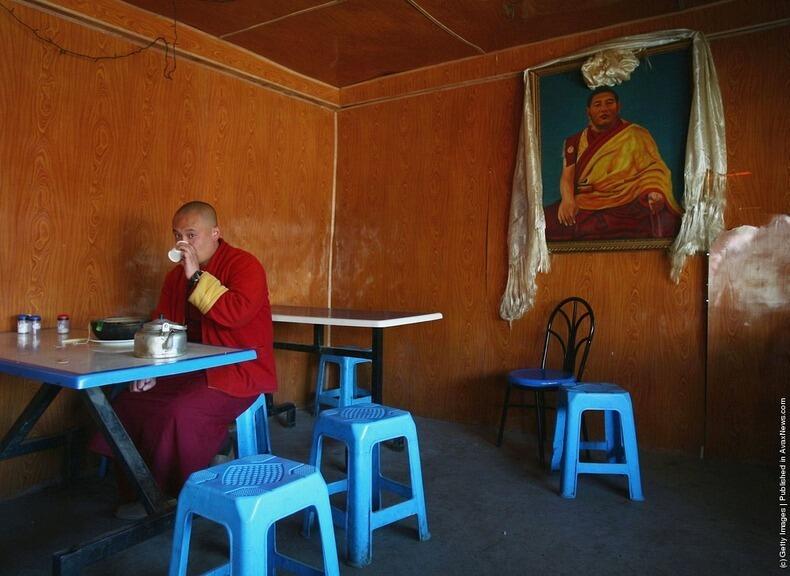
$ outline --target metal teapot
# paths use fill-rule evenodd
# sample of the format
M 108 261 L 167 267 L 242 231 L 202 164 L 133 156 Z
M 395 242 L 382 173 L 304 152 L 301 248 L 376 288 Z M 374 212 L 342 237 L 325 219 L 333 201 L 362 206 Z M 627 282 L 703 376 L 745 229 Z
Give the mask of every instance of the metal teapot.
M 160 315 L 159 319 L 144 324 L 140 330 L 135 333 L 134 340 L 134 355 L 142 358 L 165 359 L 178 357 L 186 353 L 187 345 L 187 330 L 185 326 L 174 323 Z

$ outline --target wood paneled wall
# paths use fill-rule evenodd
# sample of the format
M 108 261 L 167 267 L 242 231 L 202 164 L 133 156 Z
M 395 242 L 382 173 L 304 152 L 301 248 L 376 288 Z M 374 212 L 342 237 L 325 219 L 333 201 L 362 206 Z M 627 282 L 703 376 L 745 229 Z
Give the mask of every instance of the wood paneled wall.
M 520 117 L 522 85 L 520 75 L 464 85 L 444 67 L 364 85 L 366 95 L 375 94 L 376 102 L 348 107 L 339 114 L 338 191 L 332 297 L 337 306 L 439 310 L 445 315 L 444 321 L 388 331 L 386 345 L 385 400 L 428 417 L 488 424 L 494 434 L 504 391 L 503 378 L 508 370 L 538 362 L 544 324 L 551 306 L 572 293 L 590 300 L 597 314 L 598 329 L 585 379 L 617 382 L 633 394 L 642 447 L 698 452 L 705 443 L 715 455 L 743 457 L 755 443 L 772 445 L 768 426 L 749 427 L 776 390 L 766 392 L 757 385 L 712 399 L 705 373 L 713 351 L 725 348 L 740 359 L 743 368 L 734 378 L 753 367 L 753 346 L 730 349 L 732 338 L 708 342 L 707 259 L 703 254 L 689 259 L 678 285 L 669 280 L 669 262 L 664 251 L 553 254 L 551 273 L 538 276 L 537 306 L 512 326 L 497 317 L 506 277 L 506 234 L 513 166 Z M 727 226 L 744 222 L 765 223 L 765 214 L 788 212 L 786 80 L 778 71 L 788 68 L 787 21 L 774 30 L 758 30 L 712 41 L 725 103 L 731 169 L 749 164 L 748 184 L 734 173 Z M 697 12 L 620 27 L 622 35 L 687 25 L 714 32 L 737 26 L 735 2 Z M 601 40 L 598 32 L 553 41 L 520 54 L 528 64 L 538 63 Z M 714 403 L 728 416 L 722 420 L 706 419 L 706 402 Z M 428 85 L 446 73 L 450 86 L 413 90 L 425 80 Z M 760 372 L 787 384 L 774 364 Z M 532 432 L 532 418 L 510 420 Z M 474 69 L 476 61 L 466 61 L 458 65 Z M 740 404 L 761 407 L 740 411 Z
M 508 370 L 538 362 L 547 313 L 560 299 L 576 293 L 591 302 L 598 319 L 597 334 L 587 372 L 588 379 L 617 382 L 632 391 L 640 420 L 640 435 L 648 445 L 692 449 L 701 445 L 704 392 L 704 283 L 700 259 L 693 259 L 677 287 L 669 279 L 665 253 L 656 251 L 553 255 L 551 273 L 541 277 L 536 307 L 511 326 L 498 317 L 499 301 L 507 277 L 506 234 L 514 156 L 520 120 L 521 85 L 514 79 L 370 106 L 340 113 L 338 196 L 333 301 L 340 306 L 429 310 L 440 310 L 446 317 L 440 322 L 387 331 L 385 400 L 430 417 L 495 424 L 503 397 L 503 378 Z
M 164 79 L 162 53 L 151 51 L 126 59 L 96 62 L 68 57 L 41 43 L 6 16 L 0 18 L 0 117 L 3 131 L 0 146 L 0 320 L 9 331 L 19 311 L 39 312 L 49 326 L 59 311 L 71 312 L 76 332 L 95 316 L 150 311 L 166 269 L 171 212 L 182 202 L 196 197 L 216 204 L 225 238 L 258 254 L 268 271 L 272 302 L 323 306 L 328 298 L 331 222 L 335 219 L 331 300 L 335 306 L 442 311 L 444 321 L 387 330 L 385 349 L 385 400 L 425 416 L 488 424 L 494 434 L 507 370 L 537 361 L 544 323 L 551 306 L 570 293 L 590 299 L 600 320 L 587 378 L 615 381 L 633 392 L 642 446 L 696 451 L 705 441 L 705 407 L 708 403 L 707 435 L 710 452 L 724 454 L 727 443 L 741 443 L 730 454 L 748 456 L 747 445 L 765 441 L 769 428 L 748 426 L 767 404 L 761 387 L 738 388 L 735 381 L 748 372 L 754 348 L 733 337 L 727 322 L 706 321 L 706 257 L 691 258 L 677 286 L 668 280 L 668 261 L 661 251 L 553 255 L 551 274 L 540 275 L 536 308 L 511 326 L 497 317 L 506 275 L 506 229 L 522 96 L 519 69 L 615 36 L 683 26 L 714 32 L 776 19 L 777 3 L 724 2 L 701 10 L 560 39 L 362 85 L 343 93 L 335 131 L 335 112 L 324 106 L 337 96 L 314 93 L 318 106 L 295 94 L 291 97 L 181 58 L 173 80 Z M 725 100 L 731 172 L 727 226 L 766 224 L 771 214 L 788 212 L 786 81 L 777 71 L 788 68 L 785 26 L 716 40 L 712 44 Z M 72 49 L 88 53 L 128 51 L 125 39 L 17 5 L 16 12 Z M 51 479 L 57 472 L 58 450 L 5 462 L 0 467 L 0 497 Z M 306 403 L 313 364 L 303 355 L 277 352 L 281 398 Z M 0 432 L 7 429 L 35 388 L 34 383 L 0 376 Z M 75 396 L 64 394 L 35 430 L 37 435 L 70 428 L 86 419 Z M 727 385 L 706 387 L 706 368 L 722 349 L 744 370 L 717 374 Z M 112 0 L 96 4 L 112 26 L 138 25 Z M 310 331 L 276 328 L 278 338 L 309 339 Z M 359 332 L 335 330 L 332 339 L 365 343 Z M 338 137 L 337 196 L 332 206 L 334 138 Z M 196 54 L 213 53 L 196 35 Z M 784 382 L 772 366 L 759 374 Z M 242 68 L 266 75 L 252 60 Z M 511 421 L 531 430 L 531 418 Z M 88 5 L 64 0 L 74 11 Z
M 772 222 L 777 215 L 790 215 L 790 177 L 788 171 L 790 152 L 790 116 L 787 112 L 789 83 L 783 71 L 789 70 L 788 27 L 758 34 L 719 39 L 712 46 L 723 94 L 727 123 L 728 158 L 730 174 L 726 222 L 729 230 L 712 249 L 709 269 L 710 301 L 708 320 L 707 393 L 708 451 L 715 456 L 775 462 L 778 454 L 779 398 L 790 396 L 790 245 L 787 223 Z
M 0 323 L 3 330 L 15 330 L 14 316 L 23 311 L 42 314 L 45 326 L 53 326 L 57 312 L 70 312 L 74 334 L 85 334 L 89 319 L 115 314 L 148 314 L 155 304 L 161 280 L 171 265 L 165 255 L 172 243 L 171 222 L 173 211 L 186 200 L 203 199 L 216 206 L 225 239 L 256 254 L 267 268 L 271 301 L 314 305 L 326 303 L 334 152 L 334 112 L 225 75 L 180 58 L 172 81 L 163 77 L 163 54 L 152 50 L 124 59 L 96 62 L 59 54 L 58 49 L 41 43 L 4 13 L 0 17 L 0 127 Z M 122 40 L 19 5 L 17 14 L 35 27 L 45 30 L 70 49 L 87 53 L 126 51 L 134 47 Z M 0 496 L 49 479 L 57 470 L 57 451 L 0 463 Z M 18 378 L 0 376 L 0 432 L 7 430 L 36 387 Z M 295 355 L 277 354 L 281 398 L 304 395 L 307 364 Z M 75 396 L 64 393 L 33 434 L 69 429 L 83 419 Z

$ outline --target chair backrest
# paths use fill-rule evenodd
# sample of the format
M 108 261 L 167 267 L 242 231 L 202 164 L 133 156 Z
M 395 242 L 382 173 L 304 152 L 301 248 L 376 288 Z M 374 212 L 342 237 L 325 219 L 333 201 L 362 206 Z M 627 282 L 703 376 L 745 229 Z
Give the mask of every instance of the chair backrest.
M 266 395 L 261 393 L 250 407 L 236 418 L 236 458 L 271 453 L 271 446 L 268 427 L 268 419 Z
M 569 297 L 560 302 L 551 313 L 547 325 L 541 364 L 541 368 L 546 369 L 549 356 L 549 351 L 552 346 L 558 345 L 562 354 L 562 371 L 575 374 L 577 380 L 581 382 L 595 329 L 595 321 L 592 309 L 588 302 L 579 297 Z

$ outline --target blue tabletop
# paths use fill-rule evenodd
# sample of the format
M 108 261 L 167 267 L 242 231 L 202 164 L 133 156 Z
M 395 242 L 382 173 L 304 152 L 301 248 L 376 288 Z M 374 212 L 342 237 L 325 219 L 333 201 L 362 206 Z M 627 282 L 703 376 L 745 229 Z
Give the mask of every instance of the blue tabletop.
M 256 358 L 256 351 L 249 349 L 238 349 L 188 343 L 186 354 L 174 359 L 158 360 L 138 358 L 133 355 L 133 342 L 112 343 L 99 343 L 57 334 L 54 329 L 40 331 L 40 336 L 22 335 L 12 332 L 0 333 L 0 372 L 74 389 L 83 389 L 146 378 L 163 376 L 199 370 L 252 360 Z

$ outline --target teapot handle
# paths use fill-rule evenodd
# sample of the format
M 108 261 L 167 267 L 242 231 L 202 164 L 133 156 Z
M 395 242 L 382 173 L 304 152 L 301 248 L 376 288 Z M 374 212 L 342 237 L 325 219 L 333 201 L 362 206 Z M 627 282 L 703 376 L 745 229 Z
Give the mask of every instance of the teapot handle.
M 162 324 L 161 331 L 162 335 L 167 332 L 171 332 L 174 330 L 179 330 L 186 331 L 187 329 L 186 325 L 181 325 L 173 323 L 166 322 Z

